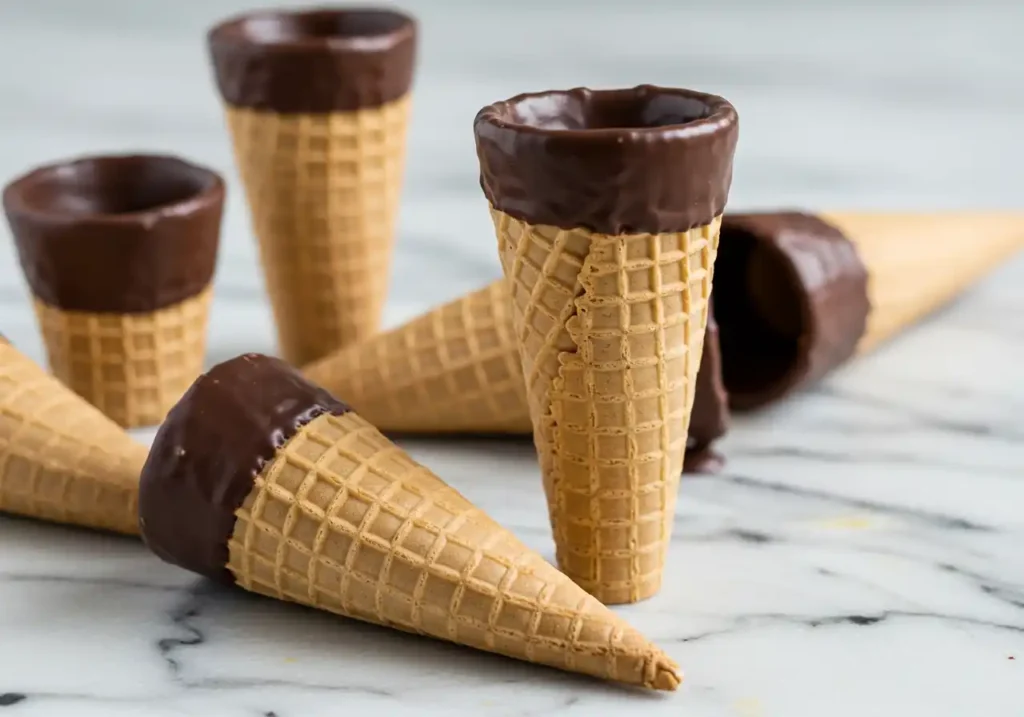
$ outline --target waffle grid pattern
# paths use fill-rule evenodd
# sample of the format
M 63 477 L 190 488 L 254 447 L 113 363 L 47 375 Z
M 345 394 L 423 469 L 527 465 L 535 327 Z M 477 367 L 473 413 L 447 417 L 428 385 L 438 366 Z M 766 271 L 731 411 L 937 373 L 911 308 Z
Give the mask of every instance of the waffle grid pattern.
M 299 431 L 264 469 L 239 511 L 229 547 L 229 567 L 241 587 L 285 600 L 295 601 L 354 618 L 448 640 L 521 659 L 611 679 L 651 686 L 674 687 L 674 664 L 635 631 L 422 466 L 418 464 L 354 412 L 339 416 L 321 415 Z
M 143 446 L 133 441 L 119 428 L 6 342 L 0 342 L 0 510 L 42 519 L 137 535 L 137 497 L 138 479 L 147 454 Z
M 129 428 L 159 424 L 203 369 L 212 287 L 207 287 L 203 292 L 180 303 L 148 313 L 128 314 L 75 312 L 62 310 L 35 299 L 34 306 L 47 351 L 50 367 L 56 377 L 118 424 Z
M 605 603 L 635 602 L 658 592 L 674 517 L 676 496 L 703 345 L 720 221 L 682 233 L 611 236 L 528 224 L 492 209 L 502 262 L 509 288 L 560 567 L 578 583 Z
M 401 432 L 520 433 L 530 425 L 522 374 L 505 285 L 501 280 L 442 306 L 398 328 L 327 357 L 305 369 L 308 378 L 340 396 L 357 409 L 363 417 L 381 429 Z
M 275 317 L 283 358 L 300 367 L 378 331 L 387 291 L 402 178 L 409 99 L 405 97 L 381 107 L 350 112 L 287 115 L 230 106 L 226 110 L 235 153 L 260 248 L 260 256 Z

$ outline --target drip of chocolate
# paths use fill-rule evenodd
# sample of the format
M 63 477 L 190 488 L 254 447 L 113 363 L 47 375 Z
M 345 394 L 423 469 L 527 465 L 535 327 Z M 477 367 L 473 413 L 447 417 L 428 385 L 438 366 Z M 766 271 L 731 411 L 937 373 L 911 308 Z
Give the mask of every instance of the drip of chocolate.
M 220 364 L 198 378 L 170 412 L 157 433 L 141 475 L 139 498 L 140 531 L 148 547 L 161 559 L 208 577 L 232 581 L 227 568 L 229 539 L 234 527 L 235 514 L 253 487 L 256 477 L 279 449 L 305 424 L 322 414 L 343 415 L 350 408 L 302 376 L 298 371 L 281 360 L 257 354 L 246 354 Z

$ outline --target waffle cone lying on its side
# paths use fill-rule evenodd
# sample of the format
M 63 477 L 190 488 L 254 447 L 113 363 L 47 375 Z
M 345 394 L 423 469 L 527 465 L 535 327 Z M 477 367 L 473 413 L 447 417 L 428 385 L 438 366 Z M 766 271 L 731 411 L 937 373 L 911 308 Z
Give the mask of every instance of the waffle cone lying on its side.
M 761 407 L 817 380 L 853 356 L 871 350 L 951 300 L 1024 247 L 1024 214 L 938 212 L 928 214 L 775 212 L 729 215 L 724 219 L 716 274 L 715 309 L 720 326 L 724 381 L 734 410 L 747 410 Z
M 146 448 L 133 440 L 118 426 L 0 337 L 0 510 L 50 521 L 130 534 L 138 532 L 137 500 L 139 476 L 146 457 Z
M 229 580 L 248 590 L 405 631 L 418 633 L 532 662 L 650 688 L 672 690 L 680 683 L 676 666 L 665 654 L 427 469 L 409 457 L 354 411 L 277 359 L 250 353 L 219 365 L 197 380 L 159 429 L 141 477 L 140 523 L 146 544 L 162 559 L 215 579 Z
M 416 27 L 411 17 L 391 10 L 363 8 L 257 11 L 222 22 L 209 32 L 209 48 L 251 214 L 283 357 L 299 366 L 342 346 L 373 334 L 378 329 L 387 292 L 404 161 L 406 130 L 415 57 Z
M 336 395 L 342 395 L 365 418 L 383 431 L 431 434 L 531 434 L 532 428 L 506 282 L 500 280 L 446 303 L 391 330 L 335 352 L 305 367 L 305 376 Z M 706 470 L 714 465 L 708 446 L 727 431 L 728 409 L 722 384 L 717 328 L 709 318 L 695 394 L 684 471 Z

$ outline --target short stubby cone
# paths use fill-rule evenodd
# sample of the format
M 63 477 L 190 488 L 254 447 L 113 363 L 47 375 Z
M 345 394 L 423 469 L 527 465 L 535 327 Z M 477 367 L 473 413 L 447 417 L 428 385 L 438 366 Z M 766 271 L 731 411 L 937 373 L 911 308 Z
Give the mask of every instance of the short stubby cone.
M 407 125 L 416 46 L 416 24 L 409 16 L 387 9 L 339 8 L 289 11 L 258 11 L 226 20 L 209 31 L 208 44 L 218 88 L 224 102 L 237 164 L 246 192 L 283 357 L 295 365 L 306 364 L 346 344 L 373 334 L 379 327 L 387 291 L 403 171 Z
M 660 588 L 705 335 L 720 222 L 730 187 L 739 120 L 733 107 L 722 98 L 686 90 L 642 86 L 626 90 L 596 91 L 581 89 L 521 95 L 480 110 L 474 124 L 483 191 L 489 201 L 508 290 L 560 567 L 580 585 L 606 603 L 633 602 L 653 595 Z
M 426 468 L 418 464 L 358 414 L 280 360 L 249 353 L 215 367 L 193 385 L 158 432 L 143 472 L 140 491 L 140 522 L 145 543 L 163 559 L 212 578 L 228 580 L 254 592 L 315 607 L 355 619 L 442 639 L 532 662 L 649 688 L 675 690 L 680 678 L 671 659 Z
M 139 476 L 147 454 L 145 447 L 131 439 L 122 429 L 0 337 L 0 511 L 62 523 L 129 534 L 137 534 L 137 504 Z
M 532 427 L 507 288 L 503 278 L 431 310 L 391 330 L 335 352 L 303 368 L 304 376 L 336 395 L 342 395 L 365 418 L 383 431 L 429 434 L 531 434 Z M 706 470 L 717 465 L 707 447 L 727 431 L 728 409 L 722 381 L 716 326 L 709 322 L 695 395 L 688 439 L 688 452 L 684 470 Z
M 7 184 L 3 201 L 54 375 L 124 428 L 156 425 L 202 370 L 225 190 L 221 177 L 212 170 L 169 155 L 110 155 L 79 158 L 41 167 Z
M 728 215 L 723 221 L 714 295 L 716 316 L 720 322 L 724 381 L 733 409 L 748 410 L 762 407 L 820 379 L 852 356 L 869 350 L 917 322 L 951 300 L 1024 247 L 1024 214 L 952 212 L 921 214 L 834 212 L 815 214 L 791 211 Z

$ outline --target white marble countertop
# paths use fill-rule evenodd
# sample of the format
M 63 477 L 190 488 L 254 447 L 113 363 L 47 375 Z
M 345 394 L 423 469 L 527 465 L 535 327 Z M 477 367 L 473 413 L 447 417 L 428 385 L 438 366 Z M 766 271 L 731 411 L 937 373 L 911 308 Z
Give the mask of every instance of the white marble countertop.
M 0 517 L 0 707 L 18 715 L 315 715 L 376 713 L 390 715 L 734 715 L 739 717 L 888 715 L 1020 717 L 1024 712 L 1024 257 L 1020 257 L 938 316 L 770 413 L 737 421 L 721 447 L 730 460 L 723 475 L 685 478 L 667 580 L 659 597 L 617 609 L 682 663 L 688 679 L 676 695 L 641 696 L 588 680 L 342 620 L 209 585 L 154 559 L 135 541 Z M 742 129 L 731 207 L 1021 207 L 1024 173 L 1023 5 L 961 1 L 926 10 L 909 1 L 825 10 L 796 3 L 690 2 L 640 0 L 624 3 L 517 0 L 515 12 L 472 0 L 433 0 L 421 4 L 423 42 L 389 324 L 499 276 L 494 241 L 477 180 L 470 126 L 476 108 L 517 91 L 567 85 L 681 84 L 724 94 L 740 108 Z M 141 3 L 128 0 L 34 0 L 0 7 L 0 176 L 8 177 L 39 162 L 85 152 L 155 148 L 180 153 L 236 177 L 204 53 L 201 31 L 216 18 L 243 6 L 230 0 Z M 535 459 L 529 443 L 407 441 L 408 449 L 544 555 L 553 554 Z M 211 363 L 247 350 L 273 352 L 273 331 L 242 198 L 235 183 L 225 224 L 209 357 Z M 41 344 L 10 243 L 0 240 L 0 328 L 21 348 L 42 361 Z

